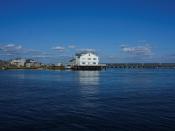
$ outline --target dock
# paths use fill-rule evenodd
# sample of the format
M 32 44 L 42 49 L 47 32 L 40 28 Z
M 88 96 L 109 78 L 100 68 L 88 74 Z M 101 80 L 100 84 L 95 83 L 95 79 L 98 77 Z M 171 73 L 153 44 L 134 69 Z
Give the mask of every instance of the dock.
M 70 68 L 73 70 L 94 70 L 92 71 L 98 70 L 102 70 L 107 68 L 107 65 L 105 64 L 100 64 L 98 65 L 74 65 Z
M 107 68 L 153 68 L 151 69 L 160 68 L 170 68 L 175 69 L 175 63 L 110 63 L 105 65 L 107 65 Z

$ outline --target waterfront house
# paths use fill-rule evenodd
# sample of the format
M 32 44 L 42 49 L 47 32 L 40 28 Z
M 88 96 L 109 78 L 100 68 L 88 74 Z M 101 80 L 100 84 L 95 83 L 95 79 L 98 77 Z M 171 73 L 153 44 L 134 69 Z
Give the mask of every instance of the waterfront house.
M 65 68 L 67 69 L 78 70 L 99 70 L 106 69 L 106 64 L 100 64 L 99 61 L 99 57 L 95 52 L 87 51 L 85 52 L 77 53 L 74 58 L 69 61 L 68 66 L 67 64 Z
M 29 68 L 32 67 L 38 67 L 42 65 L 36 61 L 31 59 L 27 59 L 25 65 L 25 67 Z
M 99 57 L 93 52 L 80 52 L 82 53 L 77 53 L 75 57 L 76 58 L 71 61 L 74 65 L 83 66 L 95 66 L 99 65 Z
M 18 67 L 24 67 L 26 62 L 26 59 L 25 59 L 18 58 L 13 60 L 10 62 L 10 64 L 15 65 Z

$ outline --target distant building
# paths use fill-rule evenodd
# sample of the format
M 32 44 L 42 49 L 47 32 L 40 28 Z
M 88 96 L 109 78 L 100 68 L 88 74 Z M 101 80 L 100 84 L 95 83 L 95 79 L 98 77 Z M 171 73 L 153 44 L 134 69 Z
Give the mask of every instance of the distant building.
M 99 65 L 99 57 L 93 52 L 80 52 L 82 53 L 77 53 L 74 60 L 73 58 L 71 61 L 71 65 L 74 65 L 87 66 Z
M 26 59 L 25 59 L 18 58 L 13 60 L 10 62 L 10 64 L 15 65 L 18 67 L 24 67 L 26 62 Z
M 63 64 L 62 63 L 58 63 L 54 66 L 63 66 Z
M 30 59 L 24 59 L 19 58 L 12 60 L 10 63 L 10 64 L 15 65 L 18 67 L 29 67 L 27 68 L 33 67 L 37 67 L 41 66 L 41 64 L 34 60 Z
M 38 67 L 42 65 L 36 61 L 31 59 L 27 59 L 25 65 L 25 67 L 29 67 L 27 68 L 34 67 Z
M 69 66 L 77 64 L 76 63 L 76 59 L 74 58 L 68 61 L 70 62 L 68 64 Z

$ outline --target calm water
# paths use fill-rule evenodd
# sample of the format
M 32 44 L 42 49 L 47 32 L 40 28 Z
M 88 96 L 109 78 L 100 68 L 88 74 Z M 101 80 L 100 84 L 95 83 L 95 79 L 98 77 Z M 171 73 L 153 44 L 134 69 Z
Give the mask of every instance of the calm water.
M 30 130 L 32 131 L 37 130 L 48 131 L 46 130 L 61 131 L 117 131 L 146 131 L 150 130 L 159 131 L 175 131 L 175 70 L 163 69 L 142 69 L 138 70 L 116 69 L 114 70 L 110 70 L 98 72 L 99 71 L 81 71 L 77 72 L 69 71 L 31 71 L 27 70 L 11 71 L 0 71 L 0 131 L 12 130 L 23 131 Z

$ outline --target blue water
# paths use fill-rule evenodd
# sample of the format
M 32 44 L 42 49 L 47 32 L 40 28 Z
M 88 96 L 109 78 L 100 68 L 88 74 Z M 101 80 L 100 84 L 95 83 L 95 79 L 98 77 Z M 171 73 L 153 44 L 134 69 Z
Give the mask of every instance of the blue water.
M 111 69 L 104 71 L 42 71 L 22 70 L 14 71 L 16 70 L 0 71 L 0 131 L 24 131 L 28 130 L 32 131 L 39 130 L 45 131 L 49 130 L 54 131 L 124 131 L 146 131 L 150 130 L 159 131 L 175 131 L 175 70 L 171 69 L 121 69 L 109 70 Z

